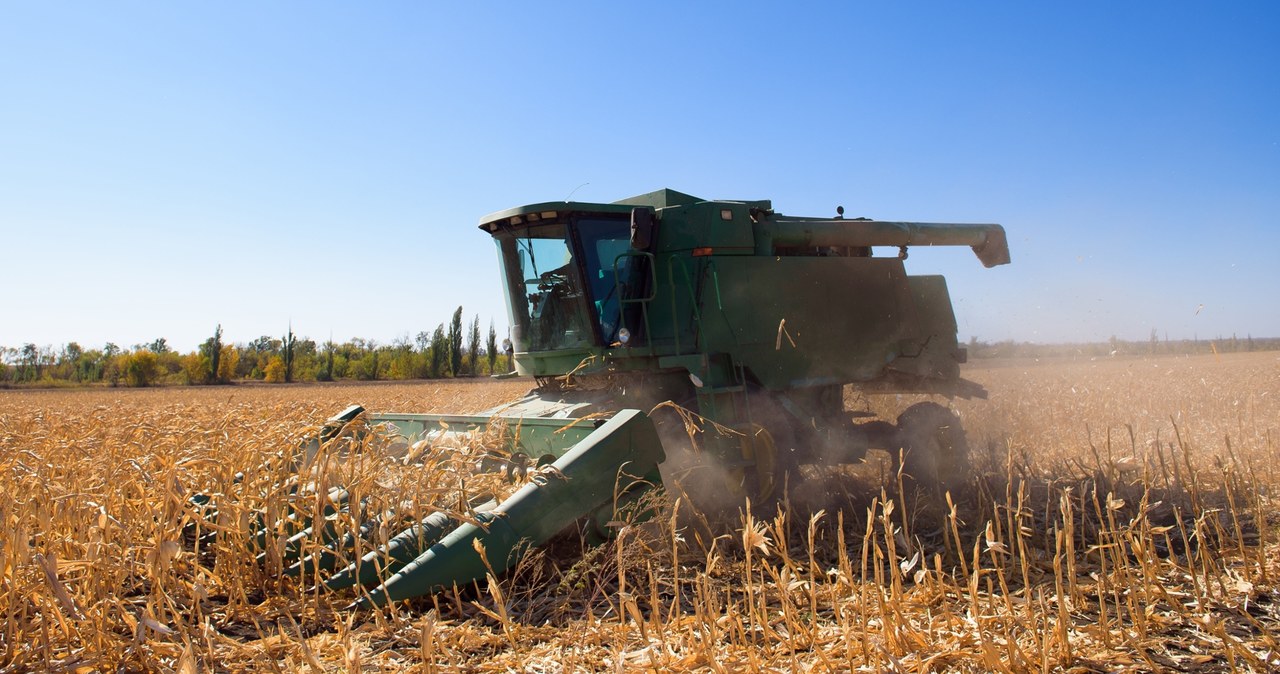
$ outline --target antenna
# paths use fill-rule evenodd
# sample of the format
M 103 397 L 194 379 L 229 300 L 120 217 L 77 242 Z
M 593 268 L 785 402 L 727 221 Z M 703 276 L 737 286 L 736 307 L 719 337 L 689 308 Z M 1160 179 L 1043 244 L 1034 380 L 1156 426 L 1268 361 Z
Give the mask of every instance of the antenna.
M 589 182 L 584 182 L 573 189 L 566 197 L 564 201 L 568 203 L 573 195 L 579 189 L 590 184 Z

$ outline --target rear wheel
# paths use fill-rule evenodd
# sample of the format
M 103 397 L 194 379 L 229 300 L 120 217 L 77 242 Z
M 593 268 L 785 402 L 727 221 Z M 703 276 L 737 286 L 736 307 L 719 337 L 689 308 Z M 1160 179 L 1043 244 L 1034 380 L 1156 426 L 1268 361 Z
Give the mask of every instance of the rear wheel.
M 898 417 L 898 444 L 901 450 L 901 455 L 894 453 L 895 469 L 901 461 L 903 471 L 922 486 L 929 485 L 945 489 L 958 487 L 966 481 L 970 472 L 967 440 L 959 418 L 956 414 L 944 406 L 931 402 L 924 402 L 911 406 Z

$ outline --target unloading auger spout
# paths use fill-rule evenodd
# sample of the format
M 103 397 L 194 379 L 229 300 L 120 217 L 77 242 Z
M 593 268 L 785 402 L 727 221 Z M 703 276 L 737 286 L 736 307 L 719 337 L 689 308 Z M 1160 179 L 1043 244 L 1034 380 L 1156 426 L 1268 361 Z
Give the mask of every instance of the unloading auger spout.
M 774 246 L 795 247 L 896 246 L 970 246 L 986 268 L 1009 263 L 1010 257 L 1004 227 L 992 224 L 969 224 L 890 222 L 861 219 L 820 219 L 774 216 L 768 219 L 757 219 L 758 223 L 769 223 L 758 228 L 756 238 L 759 250 L 772 250 Z

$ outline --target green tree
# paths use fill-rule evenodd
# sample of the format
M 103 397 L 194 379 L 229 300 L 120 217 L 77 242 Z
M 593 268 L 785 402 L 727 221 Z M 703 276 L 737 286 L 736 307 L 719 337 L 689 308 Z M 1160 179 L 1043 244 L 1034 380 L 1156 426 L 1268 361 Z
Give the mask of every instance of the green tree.
M 333 381 L 335 376 L 334 370 L 336 346 L 331 339 L 324 343 L 324 356 L 323 363 L 317 371 L 316 379 L 319 381 Z
M 209 384 L 218 383 L 219 367 L 222 354 L 222 330 L 220 324 L 218 324 L 212 337 L 205 341 L 200 348 L 200 355 L 208 361 L 207 369 L 203 374 L 203 383 Z
M 471 324 L 468 336 L 467 353 L 468 369 L 473 376 L 478 375 L 478 358 L 480 347 L 481 334 L 478 314 Z
M 284 368 L 284 383 L 290 383 L 293 381 L 295 361 L 295 350 L 297 342 L 296 337 L 292 331 L 290 323 L 287 333 L 282 341 L 281 350 L 281 357 Z
M 21 349 L 18 366 L 19 374 L 18 379 L 25 382 L 38 380 L 41 375 L 41 370 L 39 352 L 38 347 L 33 343 L 25 343 Z
M 462 328 L 462 313 L 463 309 L 460 305 L 453 315 L 450 323 L 448 335 L 448 347 L 450 370 L 452 376 L 456 377 L 460 374 L 462 362 L 462 343 L 463 339 Z
M 275 339 L 269 336 L 264 335 L 251 341 L 246 345 L 246 349 L 260 353 L 273 353 L 277 350 L 278 344 Z
M 378 380 L 380 365 L 379 350 L 375 341 L 358 338 L 353 338 L 351 345 L 351 354 L 349 360 L 350 374 L 360 380 Z
M 497 354 L 496 332 L 492 320 L 489 328 L 486 344 L 486 354 L 488 362 L 488 369 L 490 374 L 495 373 L 495 369 Z
M 69 381 L 80 381 L 79 372 L 77 368 L 77 363 L 83 355 L 83 348 L 76 342 L 72 341 L 64 345 L 57 358 L 55 377 Z
M 102 351 L 94 350 L 90 350 L 82 353 L 75 363 L 76 380 L 82 382 L 96 382 L 102 379 L 105 358 Z
M 427 331 L 420 331 L 415 338 L 415 347 L 412 360 L 412 376 L 416 379 L 424 379 L 432 377 L 431 350 L 431 333 Z
M 446 337 L 444 323 L 437 326 L 432 334 L 430 341 L 430 377 L 434 378 L 443 377 L 447 357 L 448 342 Z
M 112 387 L 116 385 L 120 375 L 119 360 L 121 352 L 120 348 L 114 343 L 109 342 L 104 346 L 102 358 L 100 364 L 101 377 L 109 382 Z
M 317 377 L 319 351 L 314 340 L 304 337 L 297 339 L 294 349 L 293 381 L 315 381 Z

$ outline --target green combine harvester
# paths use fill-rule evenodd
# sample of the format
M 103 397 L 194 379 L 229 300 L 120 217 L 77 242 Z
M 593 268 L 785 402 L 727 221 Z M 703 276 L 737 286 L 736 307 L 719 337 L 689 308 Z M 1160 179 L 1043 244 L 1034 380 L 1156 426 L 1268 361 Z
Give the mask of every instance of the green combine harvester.
M 872 449 L 888 451 L 898 469 L 922 486 L 947 487 L 967 474 L 967 449 L 958 418 L 944 406 L 927 402 L 909 407 L 892 423 L 845 411 L 842 398 L 846 384 L 870 394 L 918 393 L 985 398 L 983 387 L 959 377 L 965 359 L 944 277 L 906 275 L 904 264 L 909 246 L 969 246 L 987 268 L 1010 262 L 1005 232 L 1000 225 L 933 224 L 851 219 L 778 215 L 769 201 L 709 201 L 671 190 L 662 190 L 612 203 L 547 202 L 509 209 L 483 217 L 479 228 L 493 237 L 498 253 L 512 332 L 505 347 L 519 374 L 534 377 L 537 387 L 521 400 L 474 416 L 376 413 L 354 406 L 331 419 L 310 451 L 343 435 L 355 420 L 384 429 L 425 452 L 448 451 L 444 437 L 502 426 L 501 446 L 479 469 L 503 472 L 519 487 L 503 501 L 471 504 L 472 521 L 462 523 L 441 512 L 416 522 L 344 568 L 338 563 L 383 521 L 375 518 L 315 553 L 293 559 L 292 574 L 319 572 L 330 590 L 362 586 L 358 605 L 375 605 L 459 587 L 512 567 L 523 553 L 577 522 L 589 521 L 600 532 L 645 495 L 664 488 L 708 509 L 777 504 L 799 486 L 802 466 L 857 463 Z M 330 491 L 331 509 L 348 508 L 344 490 Z

